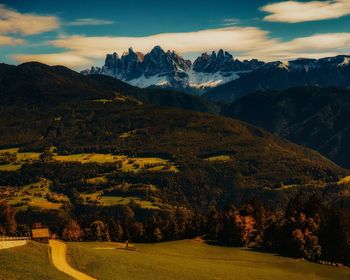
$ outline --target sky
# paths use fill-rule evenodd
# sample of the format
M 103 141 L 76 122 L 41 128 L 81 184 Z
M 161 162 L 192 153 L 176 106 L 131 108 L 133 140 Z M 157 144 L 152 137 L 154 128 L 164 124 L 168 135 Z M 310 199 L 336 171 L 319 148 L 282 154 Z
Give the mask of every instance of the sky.
M 116 52 L 120 55 L 131 47 L 136 51 L 149 52 L 156 44 L 167 50 L 173 50 L 192 60 L 201 53 L 222 49 L 229 51 L 235 58 L 248 59 L 256 58 L 267 61 L 296 59 L 302 57 L 318 58 L 343 54 L 350 54 L 350 0 L 297 0 L 293 1 L 283 0 L 175 0 L 161 1 L 151 0 L 115 1 L 107 0 L 12 0 L 4 1 L 0 0 L 0 62 L 15 64 L 31 61 L 38 61 L 52 65 L 60 64 L 78 70 L 85 69 L 92 65 L 102 65 L 106 54 Z

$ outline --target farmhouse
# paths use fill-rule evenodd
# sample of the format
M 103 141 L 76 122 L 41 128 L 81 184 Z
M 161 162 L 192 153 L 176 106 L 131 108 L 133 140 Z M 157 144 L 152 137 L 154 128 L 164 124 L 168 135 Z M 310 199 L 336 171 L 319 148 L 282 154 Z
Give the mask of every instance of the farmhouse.
M 51 234 L 48 228 L 40 228 L 36 229 L 32 229 L 32 240 L 42 243 L 48 244 L 51 236 Z

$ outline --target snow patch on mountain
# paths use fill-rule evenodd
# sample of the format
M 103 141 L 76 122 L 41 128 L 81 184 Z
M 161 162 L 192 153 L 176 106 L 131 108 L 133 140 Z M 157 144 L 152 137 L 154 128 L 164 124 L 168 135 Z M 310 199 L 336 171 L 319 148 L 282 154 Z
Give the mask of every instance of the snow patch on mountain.
M 222 50 L 217 53 L 214 51 L 210 54 L 204 53 L 193 62 L 185 59 L 173 51 L 164 51 L 161 47 L 156 46 L 147 54 L 143 54 L 139 52 L 134 52 L 132 48 L 129 48 L 128 52 L 123 53 L 121 57 L 116 53 L 106 55 L 105 64 L 101 67 L 91 67 L 91 69 L 82 71 L 82 74 L 98 74 L 111 76 L 137 87 L 144 88 L 155 86 L 171 88 L 177 89 L 199 94 L 219 85 L 232 81 L 240 77 L 244 73 L 249 72 L 265 64 L 257 59 L 240 61 L 233 58 L 231 54 Z
M 189 88 L 195 91 L 203 91 L 234 80 L 239 78 L 241 74 L 249 72 L 250 71 L 244 71 L 225 73 L 218 72 L 212 73 L 208 73 L 196 72 L 192 69 L 187 72 L 183 71 L 188 76 L 179 80 L 175 81 L 183 88 Z M 171 87 L 174 82 L 171 78 L 164 74 L 154 75 L 155 76 L 146 77 L 143 75 L 137 78 L 125 82 L 131 85 L 142 88 L 145 88 L 153 86 L 166 87 Z
M 348 66 L 350 63 L 350 57 L 344 57 L 344 59 L 342 63 L 338 64 L 339 67 Z
M 146 77 L 143 75 L 139 77 L 125 82 L 133 86 L 135 86 L 141 88 L 146 88 L 154 85 L 157 86 L 165 87 L 169 86 L 170 82 L 168 80 L 166 76 L 162 75 L 156 75 L 148 77 Z
M 232 81 L 240 77 L 238 74 L 243 72 L 235 72 L 223 73 L 219 71 L 217 72 L 211 73 L 197 72 L 192 69 L 192 70 L 188 72 L 188 86 L 195 89 L 202 90 L 215 87 L 222 84 Z

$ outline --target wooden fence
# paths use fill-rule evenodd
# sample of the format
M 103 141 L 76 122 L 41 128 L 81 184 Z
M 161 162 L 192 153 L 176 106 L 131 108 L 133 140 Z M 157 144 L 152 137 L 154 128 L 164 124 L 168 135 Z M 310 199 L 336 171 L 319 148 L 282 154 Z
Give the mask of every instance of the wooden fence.
M 28 237 L 0 237 L 0 241 L 10 241 L 25 240 L 30 240 L 30 238 Z

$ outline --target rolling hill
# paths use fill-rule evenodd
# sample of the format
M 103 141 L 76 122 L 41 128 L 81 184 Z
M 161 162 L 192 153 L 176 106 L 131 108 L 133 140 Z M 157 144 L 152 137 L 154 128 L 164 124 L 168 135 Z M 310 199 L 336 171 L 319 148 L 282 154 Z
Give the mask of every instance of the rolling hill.
M 120 92 L 129 96 L 137 98 L 139 101 L 151 103 L 158 105 L 188 109 L 204 112 L 215 113 L 219 112 L 219 107 L 212 102 L 198 97 L 173 91 L 141 89 L 131 86 L 121 81 L 107 76 L 99 75 L 93 75 L 85 76 L 62 66 L 55 66 L 51 67 L 37 62 L 30 62 L 15 66 L 4 64 L 0 64 L 0 96 L 2 105 L 20 105 L 24 103 L 40 104 L 59 103 L 59 102 L 84 100 L 105 99 L 111 98 Z
M 116 154 L 141 155 L 160 155 L 183 164 L 188 163 L 197 165 L 198 169 L 215 167 L 218 162 L 208 163 L 204 159 L 213 156 L 227 156 L 228 159 L 218 163 L 222 167 L 217 170 L 226 170 L 231 173 L 238 172 L 243 179 L 245 187 L 272 186 L 282 181 L 293 182 L 331 177 L 343 171 L 334 164 L 313 151 L 300 147 L 266 132 L 236 120 L 202 113 L 152 105 L 143 101 L 153 101 L 153 97 L 149 99 L 145 98 L 149 93 L 135 89 L 121 82 L 104 77 L 94 77 L 84 76 L 62 67 L 51 67 L 35 63 L 30 63 L 15 67 L 7 66 L 8 71 L 3 71 L 0 94 L 4 102 L 1 107 L 1 137 L 0 146 L 5 147 L 16 146 L 25 151 L 44 151 L 46 147 L 55 146 L 58 153 L 101 152 L 111 152 Z M 184 107 L 188 105 L 189 96 L 183 94 L 171 93 L 177 106 Z M 13 79 L 17 79 L 13 86 L 4 89 Z M 162 104 L 161 97 L 154 103 Z M 171 95 L 167 91 L 164 95 Z M 180 105 L 181 101 L 187 105 Z M 162 92 L 156 94 L 162 96 Z
M 350 168 L 350 134 L 348 121 L 350 117 L 350 91 L 345 89 L 329 88 L 307 87 L 305 88 L 295 88 L 284 91 L 266 92 L 259 92 L 252 94 L 240 99 L 223 109 L 222 114 L 228 116 L 242 120 L 257 126 L 261 127 L 301 145 L 314 149 L 344 167 Z

